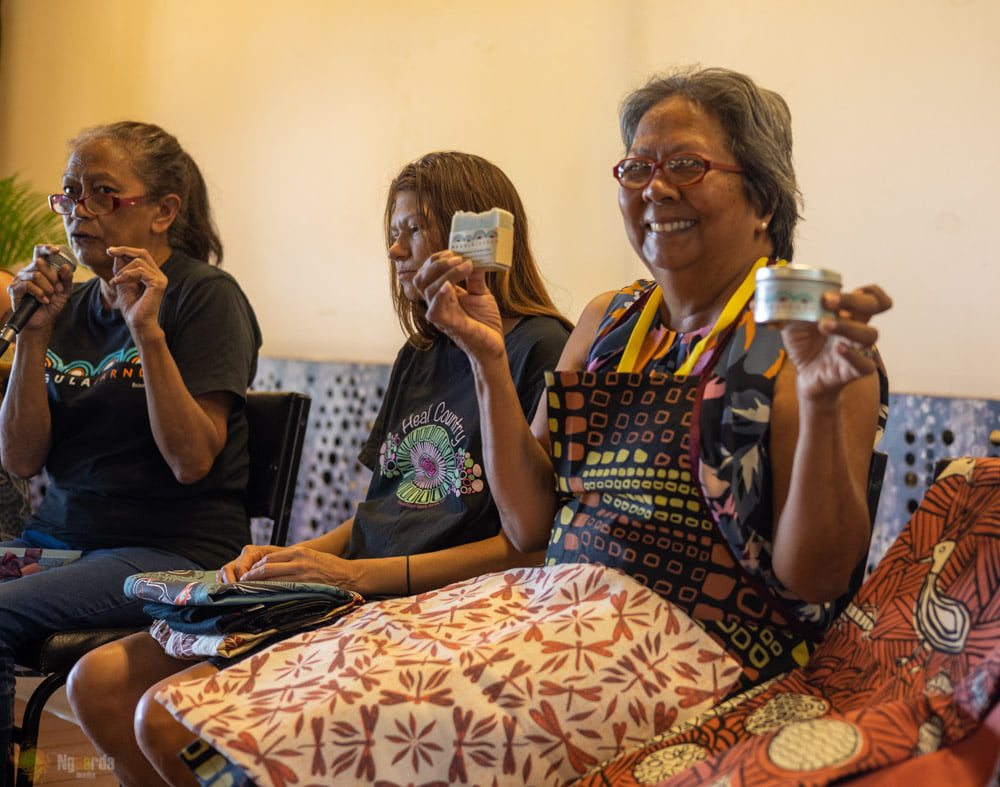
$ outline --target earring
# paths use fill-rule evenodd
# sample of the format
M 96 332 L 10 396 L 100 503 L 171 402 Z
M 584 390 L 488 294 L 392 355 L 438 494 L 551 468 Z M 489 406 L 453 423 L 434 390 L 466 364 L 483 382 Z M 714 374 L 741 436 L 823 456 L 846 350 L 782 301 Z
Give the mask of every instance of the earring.
M 762 221 L 761 224 L 761 228 L 762 230 L 766 230 L 768 226 L 768 224 L 766 221 Z

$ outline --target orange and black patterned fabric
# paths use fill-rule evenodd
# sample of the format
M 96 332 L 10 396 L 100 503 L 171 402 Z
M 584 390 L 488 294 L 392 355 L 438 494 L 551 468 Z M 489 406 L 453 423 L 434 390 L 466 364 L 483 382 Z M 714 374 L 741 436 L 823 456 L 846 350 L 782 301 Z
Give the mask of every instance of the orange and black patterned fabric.
M 786 590 L 772 569 L 771 556 L 773 513 L 771 498 L 773 484 L 770 454 L 770 417 L 776 380 L 786 358 L 780 330 L 755 324 L 750 300 L 727 329 L 715 337 L 693 366 L 692 376 L 697 375 L 699 388 L 690 422 L 691 471 L 698 482 L 704 509 L 715 522 L 731 553 L 745 572 L 761 583 L 780 603 L 788 616 L 816 635 L 826 630 L 861 582 L 864 566 L 860 564 L 850 588 L 838 601 L 820 604 L 806 602 Z M 639 314 L 656 287 L 653 281 L 638 281 L 620 290 L 611 300 L 587 359 L 587 372 L 617 371 L 625 348 L 639 322 Z M 710 327 L 684 334 L 673 330 L 663 323 L 657 310 L 641 345 L 634 369 L 648 375 L 660 374 L 673 375 L 694 354 L 700 341 L 710 339 Z M 883 432 L 888 414 L 888 381 L 881 359 L 876 353 L 880 397 L 879 420 L 876 442 Z
M 548 410 L 553 462 L 562 503 L 551 534 L 546 563 L 592 562 L 622 569 L 680 607 L 737 658 L 743 668 L 739 691 L 807 662 L 810 652 L 850 595 L 846 592 L 839 603 L 815 604 L 801 600 L 786 590 L 771 568 L 771 543 L 773 518 L 770 420 L 775 382 L 786 358 L 779 330 L 757 326 L 747 303 L 728 328 L 713 338 L 709 350 L 700 355 L 691 375 L 676 374 L 709 330 L 681 334 L 664 326 L 657 311 L 643 338 L 640 316 L 656 285 L 639 281 L 621 290 L 610 302 L 589 354 L 585 372 L 548 375 Z M 640 372 L 621 375 L 616 371 L 626 346 L 641 337 L 636 365 Z M 879 369 L 883 405 L 887 397 L 887 378 Z M 881 425 L 888 409 L 882 406 Z
M 806 662 L 814 635 L 781 609 L 781 603 L 737 563 L 714 520 L 706 514 L 690 459 L 691 422 L 698 391 L 698 377 L 582 372 L 547 374 L 552 451 L 559 491 L 566 497 L 554 524 L 546 556 L 546 564 L 593 563 L 621 569 L 679 607 L 710 634 L 742 665 L 742 676 L 735 688 L 740 690 Z
M 906 527 L 814 653 L 807 666 L 718 706 L 700 719 L 664 733 L 635 750 L 608 762 L 577 783 L 581 787 L 659 785 L 666 787 L 725 784 L 731 787 L 784 784 L 819 786 L 896 767 L 909 760 L 948 749 L 970 736 L 1000 700 L 1000 458 L 954 460 L 932 485 Z

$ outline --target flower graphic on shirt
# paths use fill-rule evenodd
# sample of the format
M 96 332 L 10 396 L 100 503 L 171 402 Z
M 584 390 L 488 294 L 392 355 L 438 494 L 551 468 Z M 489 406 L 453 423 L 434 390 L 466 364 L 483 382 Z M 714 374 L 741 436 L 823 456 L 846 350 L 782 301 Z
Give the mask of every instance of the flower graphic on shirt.
M 409 446 L 410 462 L 414 470 L 412 482 L 416 486 L 424 490 L 434 489 L 440 485 L 442 474 L 445 470 L 445 454 L 432 442 L 425 440 L 415 442 Z
M 437 425 L 424 425 L 413 430 L 400 439 L 392 435 L 383 443 L 380 454 L 380 464 L 386 477 L 400 474 L 404 477 L 397 489 L 397 496 L 404 505 L 416 507 L 435 506 L 449 494 L 458 494 L 462 488 L 462 477 L 464 469 L 463 454 L 458 456 L 451 445 L 448 431 Z

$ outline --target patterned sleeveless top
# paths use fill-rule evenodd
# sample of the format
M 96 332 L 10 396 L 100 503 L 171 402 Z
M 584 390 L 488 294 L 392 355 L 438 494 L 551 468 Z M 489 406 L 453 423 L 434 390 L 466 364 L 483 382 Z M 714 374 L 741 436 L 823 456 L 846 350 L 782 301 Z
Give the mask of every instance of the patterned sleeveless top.
M 785 357 L 779 331 L 757 326 L 747 308 L 686 377 L 673 374 L 707 330 L 680 335 L 654 320 L 635 364 L 643 373 L 619 374 L 614 371 L 653 282 L 638 282 L 620 291 L 609 306 L 589 355 L 587 372 L 550 376 L 549 407 L 554 462 L 563 501 L 548 547 L 547 562 L 596 562 L 621 568 L 676 604 L 714 636 L 745 666 L 741 689 L 805 662 L 815 643 L 855 588 L 835 603 L 811 604 L 797 599 L 784 588 L 771 569 L 772 483 L 769 453 L 770 412 L 774 383 Z M 880 434 L 887 413 L 888 383 L 880 367 Z

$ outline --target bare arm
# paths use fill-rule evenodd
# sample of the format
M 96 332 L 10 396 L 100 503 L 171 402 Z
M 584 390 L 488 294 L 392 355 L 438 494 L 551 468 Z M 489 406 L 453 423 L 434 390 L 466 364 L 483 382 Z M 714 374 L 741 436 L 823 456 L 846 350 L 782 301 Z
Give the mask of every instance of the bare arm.
M 484 452 L 484 465 L 505 533 L 517 549 L 528 552 L 545 548 L 552 525 L 557 504 L 549 446 L 546 399 L 544 393 L 531 426 L 524 418 L 508 365 L 499 315 L 493 298 L 485 286 L 483 272 L 473 270 L 470 263 L 449 252 L 442 252 L 432 256 L 419 272 L 416 282 L 428 303 L 427 317 L 469 356 L 477 391 Z M 591 303 L 567 342 L 558 365 L 561 370 L 582 370 L 601 315 L 610 295 L 605 295 Z
M 0 463 L 15 477 L 28 478 L 37 474 L 44 466 L 51 444 L 51 420 L 45 382 L 45 356 L 48 340 L 31 335 L 20 337 L 15 346 L 15 358 L 0 409 Z
M 350 541 L 354 523 L 354 517 L 351 517 L 332 530 L 316 538 L 301 542 L 296 546 L 302 546 L 333 555 L 339 556 L 344 553 Z
M 543 558 L 544 552 L 526 555 L 516 550 L 502 532 L 490 538 L 433 552 L 409 556 L 348 560 L 335 555 L 302 545 L 271 551 L 261 557 L 241 578 L 247 580 L 279 580 L 324 583 L 356 591 L 364 596 L 385 595 L 400 595 L 426 591 L 482 574 L 521 566 L 538 565 Z
M 162 330 L 157 324 L 154 335 L 147 331 L 134 337 L 142 364 L 147 404 L 153 437 L 161 454 L 180 483 L 193 483 L 205 477 L 225 444 L 227 436 L 227 421 L 235 396 L 228 392 L 212 392 L 195 397 L 191 395 L 184 383 L 179 370 L 167 347 Z
M 180 483 L 195 483 L 206 476 L 226 442 L 228 416 L 235 398 L 233 393 L 222 391 L 210 392 L 194 397 L 188 390 L 166 343 L 166 338 L 157 318 L 167 282 L 166 276 L 147 250 L 128 247 L 112 247 L 107 250 L 115 258 L 114 275 L 109 284 L 115 295 L 115 304 L 120 310 L 130 330 L 141 360 L 151 429 L 159 451 Z
M 546 548 L 556 512 L 554 471 L 550 456 L 547 392 L 543 392 L 530 427 L 523 418 L 512 419 L 511 414 L 520 412 L 505 354 L 498 360 L 488 362 L 469 354 L 476 382 L 483 437 L 485 469 L 504 527 L 514 544 L 524 551 Z M 585 368 L 587 354 L 595 336 L 599 322 L 613 293 L 605 293 L 588 304 L 562 352 L 557 368 L 561 371 L 578 371 Z
M 288 547 L 272 545 L 247 544 L 236 558 L 220 568 L 217 574 L 219 582 L 232 582 L 250 578 L 245 576 L 266 555 L 286 549 L 299 548 L 323 553 L 339 557 L 345 550 L 350 540 L 354 520 L 352 516 L 332 530 L 316 538 L 307 540 Z
M 785 335 L 789 354 L 796 364 L 786 364 L 776 381 L 771 443 L 774 471 L 776 525 L 772 556 L 775 573 L 786 587 L 805 600 L 817 602 L 834 600 L 848 588 L 851 575 L 867 552 L 871 530 L 867 505 L 867 477 L 877 429 L 879 394 L 874 362 L 857 351 L 874 343 L 878 331 L 866 324 L 871 315 L 888 308 L 891 301 L 879 289 L 869 288 L 841 297 L 841 324 L 822 327 L 829 339 L 820 353 L 810 337 Z
M 45 381 L 45 359 L 56 315 L 62 310 L 72 291 L 72 271 L 69 266 L 63 266 L 57 271 L 40 258 L 18 273 L 10 286 L 12 303 L 16 306 L 27 296 L 35 297 L 41 305 L 21 331 L 15 344 L 15 356 L 0 412 L 0 461 L 11 474 L 23 478 L 31 477 L 41 470 L 47 458 L 51 443 L 51 421 Z

